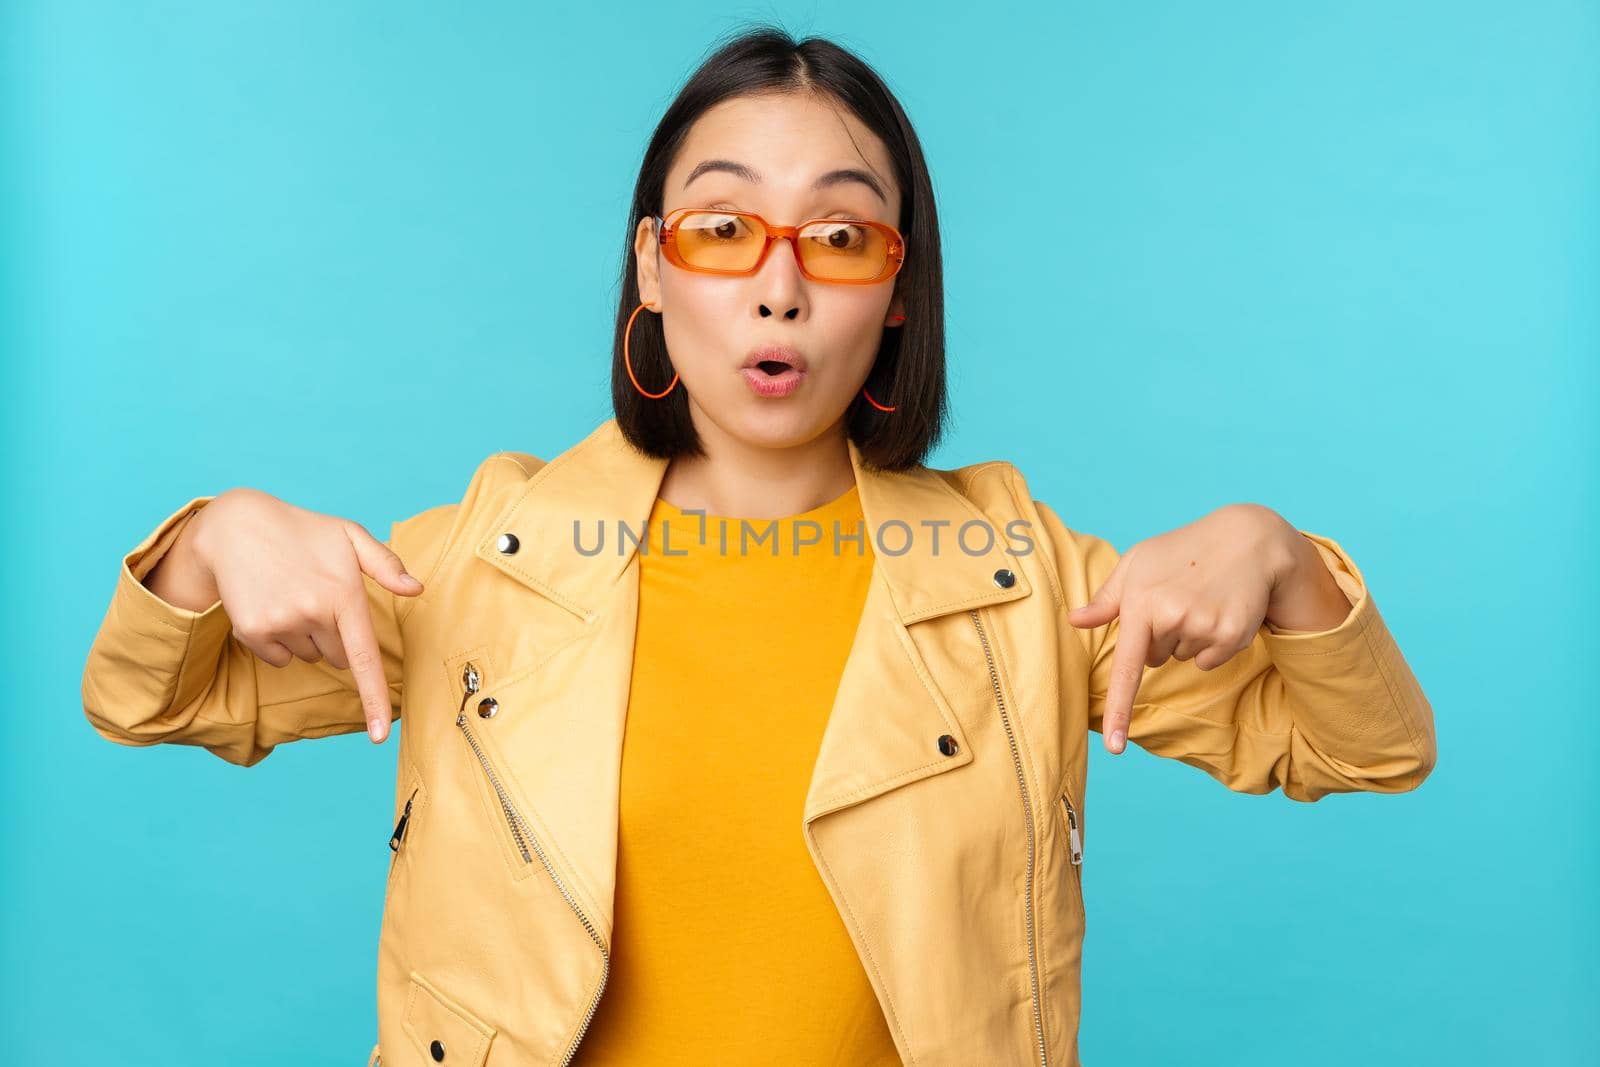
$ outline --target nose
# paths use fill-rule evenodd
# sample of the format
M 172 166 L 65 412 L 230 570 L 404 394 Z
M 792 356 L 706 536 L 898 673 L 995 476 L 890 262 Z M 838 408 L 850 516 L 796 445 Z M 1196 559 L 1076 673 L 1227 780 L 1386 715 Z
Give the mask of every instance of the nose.
M 776 314 L 792 321 L 800 316 L 806 301 L 804 276 L 800 271 L 795 247 L 790 240 L 781 239 L 773 242 L 765 261 L 753 278 L 758 314 L 765 319 Z

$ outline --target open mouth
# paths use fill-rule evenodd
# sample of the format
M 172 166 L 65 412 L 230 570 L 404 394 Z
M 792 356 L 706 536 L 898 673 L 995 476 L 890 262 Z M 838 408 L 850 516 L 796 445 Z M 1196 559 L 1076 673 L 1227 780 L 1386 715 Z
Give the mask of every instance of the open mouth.
M 757 360 L 746 365 L 742 370 L 745 380 L 756 395 L 765 398 L 779 398 L 791 395 L 798 389 L 806 373 L 803 367 L 803 361 L 797 357 L 798 366 L 779 358 Z

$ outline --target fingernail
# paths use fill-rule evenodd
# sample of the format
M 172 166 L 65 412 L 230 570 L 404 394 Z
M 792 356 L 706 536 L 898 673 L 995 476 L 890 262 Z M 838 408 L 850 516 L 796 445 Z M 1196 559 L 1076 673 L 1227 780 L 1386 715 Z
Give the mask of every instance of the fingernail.
M 414 576 L 407 572 L 403 572 L 400 579 L 407 584 L 414 587 L 420 587 L 422 583 Z
M 1119 729 L 1113 732 L 1112 739 L 1113 747 L 1120 749 L 1125 740 L 1125 733 Z
M 381 742 L 383 739 L 383 726 L 379 719 L 371 719 L 368 724 L 368 729 L 369 735 L 374 742 Z

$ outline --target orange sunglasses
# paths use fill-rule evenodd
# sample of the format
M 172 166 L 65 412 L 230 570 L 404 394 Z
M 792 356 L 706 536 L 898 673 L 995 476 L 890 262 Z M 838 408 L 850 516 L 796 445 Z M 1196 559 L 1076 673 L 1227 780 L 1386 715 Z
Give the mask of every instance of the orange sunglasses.
M 795 226 L 775 226 L 756 213 L 713 209 L 679 208 L 664 217 L 655 215 L 659 243 L 668 261 L 687 270 L 718 275 L 751 275 L 760 269 L 776 240 L 789 239 L 802 275 L 813 281 L 835 284 L 873 284 L 892 278 L 903 265 L 906 244 L 899 231 L 888 224 L 856 219 L 812 219 Z

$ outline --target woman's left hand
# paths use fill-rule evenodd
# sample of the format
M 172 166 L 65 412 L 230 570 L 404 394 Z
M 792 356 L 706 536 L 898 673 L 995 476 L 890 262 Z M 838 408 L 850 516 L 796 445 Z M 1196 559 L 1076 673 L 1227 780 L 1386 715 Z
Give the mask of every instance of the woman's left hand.
M 1108 751 L 1123 752 L 1136 694 L 1145 666 L 1158 667 L 1170 657 L 1193 661 L 1202 670 L 1213 669 L 1250 645 L 1265 620 L 1290 629 L 1319 630 L 1338 626 L 1352 607 L 1312 543 L 1279 514 L 1261 505 L 1243 503 L 1224 506 L 1193 522 L 1129 547 L 1090 601 L 1068 612 L 1068 619 L 1075 626 L 1092 629 L 1120 617 L 1102 731 Z

